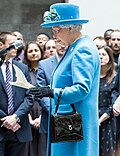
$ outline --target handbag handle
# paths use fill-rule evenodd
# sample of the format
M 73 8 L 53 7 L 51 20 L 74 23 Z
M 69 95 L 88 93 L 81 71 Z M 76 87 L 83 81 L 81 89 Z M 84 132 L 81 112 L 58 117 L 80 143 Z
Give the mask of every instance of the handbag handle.
M 55 112 L 54 114 L 57 114 L 58 109 L 60 102 L 61 97 L 62 95 L 63 89 L 61 89 L 58 97 L 56 105 Z M 76 113 L 76 110 L 74 104 L 70 104 L 72 108 L 74 113 Z

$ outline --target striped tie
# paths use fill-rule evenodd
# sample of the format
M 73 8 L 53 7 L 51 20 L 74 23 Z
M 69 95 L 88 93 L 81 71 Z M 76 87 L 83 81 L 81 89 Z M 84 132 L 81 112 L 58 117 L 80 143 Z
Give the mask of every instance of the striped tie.
M 9 62 L 6 62 L 6 89 L 8 97 L 8 114 L 11 115 L 12 115 L 14 111 L 13 98 L 13 89 L 9 82 L 11 81 L 11 74 L 9 66 Z

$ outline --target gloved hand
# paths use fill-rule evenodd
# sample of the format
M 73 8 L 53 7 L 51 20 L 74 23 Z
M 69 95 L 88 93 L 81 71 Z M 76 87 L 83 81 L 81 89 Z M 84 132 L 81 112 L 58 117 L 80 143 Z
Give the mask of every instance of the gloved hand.
M 54 98 L 54 96 L 53 89 L 51 89 L 48 87 L 32 87 L 34 88 L 30 88 L 26 93 L 28 95 L 33 95 L 35 99 L 39 99 L 40 97 L 40 99 L 44 97 L 49 97 Z

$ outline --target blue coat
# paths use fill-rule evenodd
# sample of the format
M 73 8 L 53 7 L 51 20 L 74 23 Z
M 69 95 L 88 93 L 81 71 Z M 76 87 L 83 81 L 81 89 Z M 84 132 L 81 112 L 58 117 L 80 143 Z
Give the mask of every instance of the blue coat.
M 71 108 L 69 104 L 73 103 L 75 105 L 77 112 L 80 112 L 82 116 L 83 124 L 83 131 L 84 139 L 85 140 L 76 142 L 56 143 L 52 143 L 51 145 L 51 149 L 49 148 L 50 142 L 48 144 L 48 151 L 52 151 L 46 154 L 52 156 L 98 156 L 99 154 L 99 135 L 98 112 L 98 93 L 99 89 L 100 67 L 100 63 L 98 51 L 92 40 L 87 36 L 85 36 L 78 40 L 69 47 L 54 71 L 51 84 L 51 88 L 54 88 L 54 99 L 51 100 L 51 112 L 53 115 L 55 108 L 55 104 L 57 100 L 60 90 L 60 88 L 63 88 L 63 93 L 61 99 L 59 110 L 59 112 L 66 112 L 71 111 Z M 48 138 L 50 137 L 48 134 Z

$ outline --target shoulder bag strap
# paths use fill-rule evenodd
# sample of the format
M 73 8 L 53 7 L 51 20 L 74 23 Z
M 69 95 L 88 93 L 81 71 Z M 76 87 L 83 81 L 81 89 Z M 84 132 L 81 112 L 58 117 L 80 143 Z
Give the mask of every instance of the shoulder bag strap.
M 64 90 L 61 89 L 58 97 L 56 105 L 55 112 L 54 114 L 57 114 L 57 111 L 60 103 L 60 99 L 62 95 L 62 91 Z
M 76 110 L 74 104 L 71 104 L 71 106 L 73 110 L 74 113 L 76 113 Z
M 56 105 L 55 112 L 54 114 L 57 114 L 58 109 L 60 102 L 61 97 L 62 95 L 63 89 L 61 89 L 58 97 Z M 70 104 L 72 108 L 74 113 L 76 113 L 76 110 L 74 104 Z

